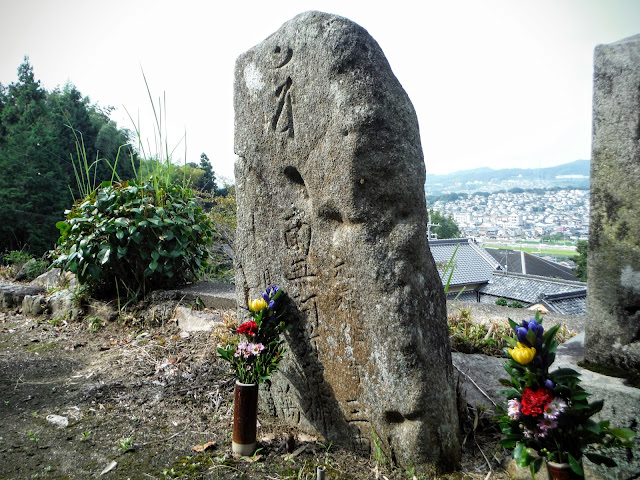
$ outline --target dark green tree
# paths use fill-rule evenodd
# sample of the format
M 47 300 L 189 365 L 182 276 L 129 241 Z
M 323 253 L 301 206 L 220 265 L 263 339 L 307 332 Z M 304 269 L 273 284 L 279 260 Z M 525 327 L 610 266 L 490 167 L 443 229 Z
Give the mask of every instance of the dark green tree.
M 18 80 L 6 87 L 0 86 L 0 251 L 26 249 L 37 257 L 55 246 L 58 235 L 55 223 L 64 218 L 64 211 L 72 206 L 73 198 L 80 198 L 76 180 L 76 172 L 79 168 L 76 141 L 81 145 L 81 155 L 85 155 L 89 165 L 99 157 L 109 160 L 96 163 L 91 171 L 91 178 L 96 186 L 113 176 L 108 164 L 114 165 L 119 146 L 128 143 L 128 132 L 117 128 L 109 119 L 108 113 L 94 105 L 71 84 L 48 93 L 36 80 L 30 60 L 26 57 L 18 69 Z M 134 152 L 128 146 L 125 153 L 121 152 L 116 170 L 122 180 L 134 178 L 133 169 L 129 154 Z
M 206 153 L 202 153 L 200 157 L 200 162 L 198 168 L 204 171 L 204 175 L 202 177 L 195 186 L 199 190 L 205 192 L 209 192 L 216 195 L 217 188 L 215 174 L 214 174 L 212 166 Z
M 27 56 L 18 69 L 18 81 L 9 85 L 4 96 L 0 121 L 4 133 L 0 140 L 0 233 L 0 249 L 17 250 L 27 245 L 33 255 L 40 255 L 54 246 L 56 237 L 55 222 L 62 219 L 65 206 L 69 205 L 70 196 L 63 191 L 68 179 L 58 158 L 59 154 L 55 133 L 46 103 L 47 93 L 36 80 Z
M 578 254 L 574 259 L 577 266 L 574 273 L 577 278 L 582 281 L 587 281 L 587 271 L 588 249 L 588 242 L 583 240 L 579 240 L 576 245 L 576 249 Z
M 438 239 L 445 239 L 460 238 L 461 233 L 457 225 L 451 216 L 446 216 L 432 208 L 428 210 L 431 224 L 439 224 L 439 227 L 431 227 L 431 232 L 437 234 Z

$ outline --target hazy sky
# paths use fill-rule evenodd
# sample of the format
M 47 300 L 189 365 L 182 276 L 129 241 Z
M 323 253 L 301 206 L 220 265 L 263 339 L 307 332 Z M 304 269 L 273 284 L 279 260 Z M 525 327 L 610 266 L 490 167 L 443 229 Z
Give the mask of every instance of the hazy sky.
M 94 102 L 118 107 L 111 117 L 121 126 L 132 128 L 123 107 L 139 119 L 142 131 L 152 136 L 151 106 L 141 72 L 142 66 L 155 99 L 166 95 L 169 146 L 176 147 L 175 160 L 185 157 L 185 143 L 180 141 L 186 130 L 186 161 L 198 161 L 201 153 L 206 152 L 217 175 L 233 178 L 233 73 L 235 57 L 263 40 L 296 14 L 312 9 L 342 15 L 363 26 L 377 40 L 417 111 L 428 173 L 443 173 L 484 166 L 496 168 L 550 166 L 590 157 L 593 47 L 640 33 L 640 0 L 408 0 L 378 1 L 322 0 L 239 1 L 45 0 L 0 0 L 0 84 L 16 82 L 17 69 L 24 55 L 29 55 L 36 76 L 48 91 L 69 81 Z

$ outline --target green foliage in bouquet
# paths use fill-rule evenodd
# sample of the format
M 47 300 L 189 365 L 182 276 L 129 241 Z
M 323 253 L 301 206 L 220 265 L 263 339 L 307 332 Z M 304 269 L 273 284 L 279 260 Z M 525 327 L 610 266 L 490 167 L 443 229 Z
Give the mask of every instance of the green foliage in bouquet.
M 243 323 L 237 328 L 236 333 L 245 336 L 246 339 L 235 344 L 217 348 L 220 357 L 229 362 L 238 382 L 246 384 L 261 383 L 269 378 L 277 369 L 285 351 L 284 340 L 280 338 L 281 334 L 290 328 L 290 324 L 286 315 L 285 294 L 278 286 L 270 286 L 256 299 L 249 302 L 249 308 L 253 319 Z
M 127 292 L 127 298 L 134 298 L 156 288 L 175 285 L 196 279 L 201 271 L 207 266 L 209 256 L 206 247 L 214 230 L 210 221 L 197 204 L 195 195 L 191 190 L 180 185 L 156 185 L 152 182 L 127 182 L 119 183 L 103 182 L 102 187 L 91 192 L 66 212 L 66 220 L 56 224 L 61 234 L 54 264 L 77 275 L 79 282 L 88 286 L 93 293 L 107 294 L 114 291 Z
M 499 407 L 497 419 L 506 438 L 500 442 L 505 448 L 513 448 L 513 456 L 520 467 L 530 467 L 532 477 L 540 469 L 544 457 L 553 462 L 568 463 L 576 474 L 583 475 L 581 460 L 583 454 L 594 463 L 615 466 L 615 462 L 611 458 L 584 450 L 588 445 L 599 444 L 604 447 L 630 447 L 634 432 L 628 429 L 610 427 L 610 422 L 605 420 L 597 422 L 590 418 L 602 409 L 603 401 L 590 402 L 586 399 L 591 395 L 580 384 L 579 373 L 567 367 L 548 372 L 554 361 L 558 344 L 555 337 L 561 325 L 556 325 L 545 332 L 538 312 L 535 319 L 525 320 L 520 325 L 509 319 L 516 338 L 504 337 L 511 348 L 504 348 L 509 358 L 504 367 L 511 379 L 500 379 L 501 384 L 509 388 L 501 391 L 506 397 L 508 408 Z

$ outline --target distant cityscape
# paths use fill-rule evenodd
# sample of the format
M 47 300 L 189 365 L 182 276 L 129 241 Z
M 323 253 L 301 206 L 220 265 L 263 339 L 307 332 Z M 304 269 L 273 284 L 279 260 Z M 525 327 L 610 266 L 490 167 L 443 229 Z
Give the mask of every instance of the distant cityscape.
M 454 219 L 464 237 L 471 237 L 483 242 L 493 241 L 510 243 L 520 240 L 538 243 L 547 235 L 560 234 L 555 237 L 563 240 L 567 245 L 574 244 L 578 240 L 587 240 L 589 228 L 589 190 L 569 190 L 547 191 L 542 193 L 526 192 L 509 192 L 482 194 L 464 194 L 453 200 L 437 200 L 427 206 Z
M 562 165 L 533 169 L 493 169 L 485 167 L 442 175 L 427 175 L 425 190 L 428 207 L 454 219 L 463 237 L 472 238 L 478 242 L 508 248 L 524 249 L 537 255 L 551 257 L 566 257 L 574 253 L 577 240 L 587 240 L 589 231 L 590 179 L 590 160 L 577 160 Z M 546 255 L 545 250 L 554 250 L 553 255 Z

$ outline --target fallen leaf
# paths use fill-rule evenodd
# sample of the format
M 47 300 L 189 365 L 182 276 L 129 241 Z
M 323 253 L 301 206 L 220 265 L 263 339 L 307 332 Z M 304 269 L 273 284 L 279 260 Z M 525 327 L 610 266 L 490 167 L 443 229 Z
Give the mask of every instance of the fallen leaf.
M 199 453 L 207 451 L 216 448 L 217 445 L 216 442 L 207 442 L 205 443 L 196 445 L 192 447 L 192 450 Z
M 318 438 L 313 436 L 308 435 L 304 433 L 299 433 L 297 437 L 297 440 L 302 443 L 305 442 L 312 443 L 318 441 Z
M 252 463 L 254 463 L 260 461 L 263 457 L 263 455 L 254 455 L 250 457 L 246 456 L 247 457 L 243 457 L 241 458 L 247 462 Z
M 109 472 L 116 468 L 117 464 L 118 463 L 114 460 L 113 459 L 101 473 L 100 475 L 104 475 Z
M 275 438 L 275 435 L 272 433 L 268 434 L 266 434 L 261 437 L 260 440 L 261 443 L 268 443 L 272 442 Z

